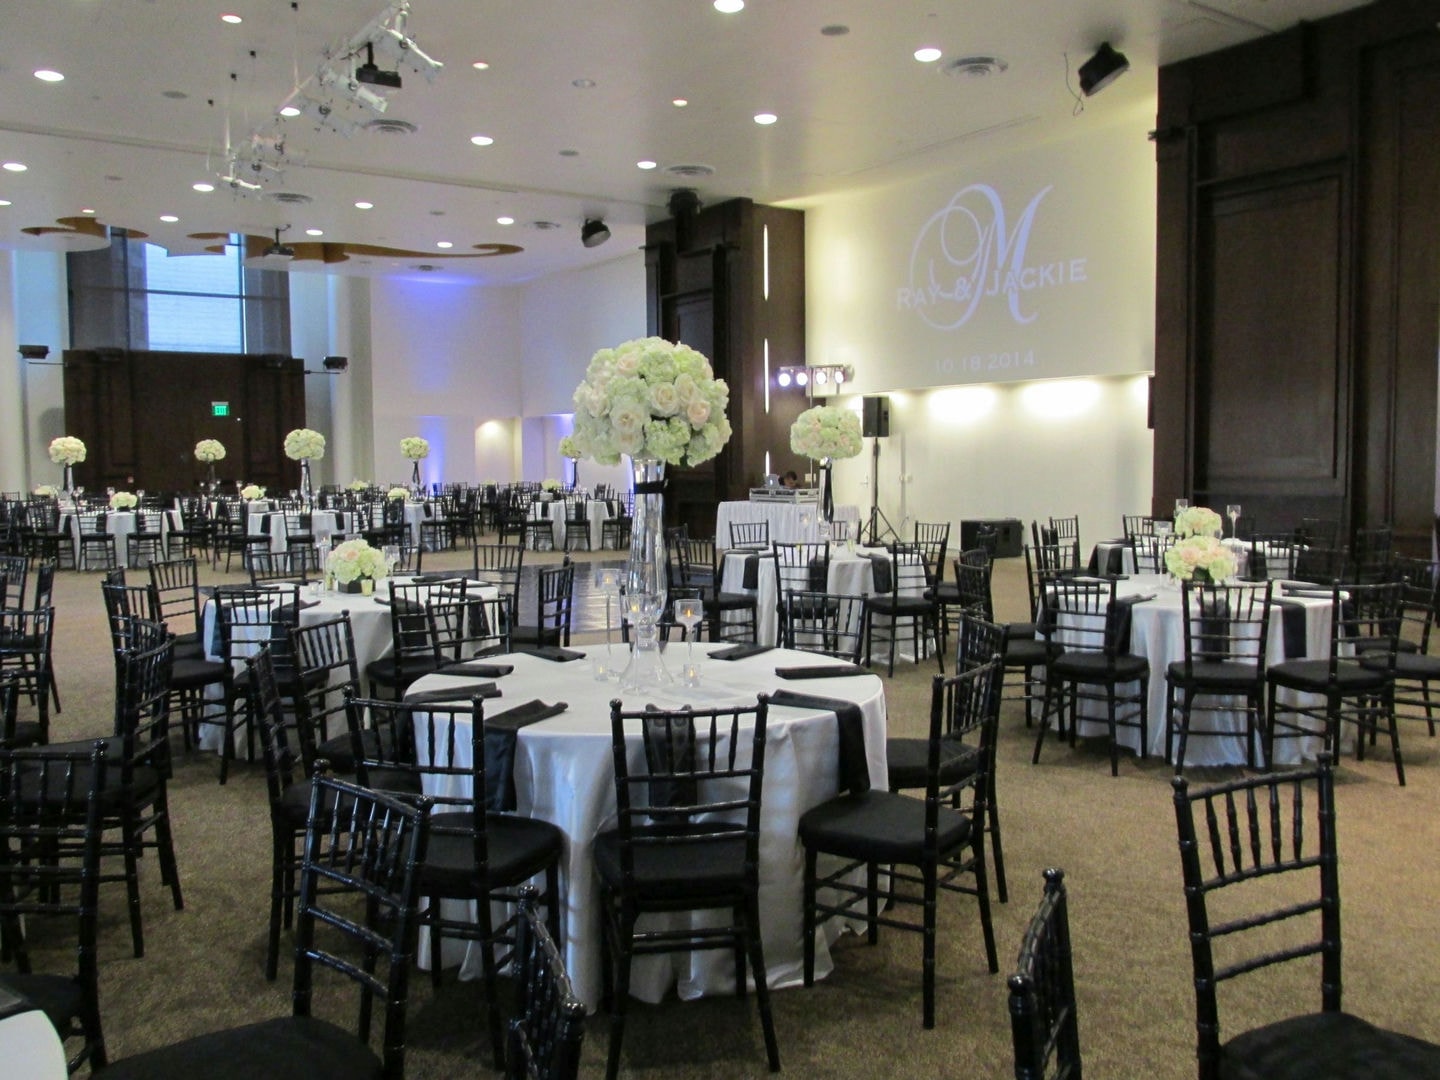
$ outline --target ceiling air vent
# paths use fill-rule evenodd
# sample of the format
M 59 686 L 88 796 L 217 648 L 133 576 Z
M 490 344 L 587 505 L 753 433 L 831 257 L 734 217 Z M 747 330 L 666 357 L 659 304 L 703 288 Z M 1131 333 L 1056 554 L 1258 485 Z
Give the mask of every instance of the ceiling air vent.
M 381 117 L 369 120 L 363 126 L 365 130 L 375 133 L 391 135 L 410 135 L 418 132 L 418 126 L 411 122 L 401 119 Z
M 700 178 L 712 176 L 716 172 L 713 167 L 703 164 L 686 164 L 682 163 L 668 166 L 664 169 L 665 174 L 681 178 Z
M 312 197 L 303 193 L 284 191 L 266 193 L 265 198 L 273 202 L 289 205 L 306 205 L 313 201 Z
M 1008 63 L 998 58 L 990 56 L 968 56 L 954 59 L 944 64 L 942 69 L 947 75 L 966 78 L 982 78 L 1003 73 L 1008 69 Z
M 561 224 L 557 222 L 545 220 L 538 220 L 530 223 L 531 228 L 541 231 L 550 231 L 562 228 Z

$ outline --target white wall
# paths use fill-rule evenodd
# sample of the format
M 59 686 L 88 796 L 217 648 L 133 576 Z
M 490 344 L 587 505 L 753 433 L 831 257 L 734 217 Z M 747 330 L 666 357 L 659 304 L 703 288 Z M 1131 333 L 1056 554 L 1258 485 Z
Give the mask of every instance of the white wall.
M 51 351 L 45 362 L 23 364 L 24 437 L 28 478 L 25 486 L 31 489 L 41 484 L 60 484 L 62 468 L 50 462 L 47 448 L 51 440 L 65 434 L 63 369 L 59 366 L 63 351 L 69 346 L 68 293 L 64 253 L 12 252 L 15 344 L 47 344 Z M 4 355 L 8 358 L 17 356 L 12 346 Z
M 1084 543 L 1120 534 L 1122 514 L 1149 512 L 1153 439 L 1147 427 L 1146 373 L 1153 371 L 1155 200 L 1154 151 L 1146 139 L 1153 107 L 1097 123 L 1081 116 L 1071 137 L 991 158 L 975 156 L 928 177 L 821 200 L 806 208 L 807 352 L 812 363 L 853 363 L 855 394 L 889 394 L 893 435 L 881 444 L 879 507 L 908 538 L 913 520 L 954 522 L 976 518 L 1080 515 Z M 836 465 L 836 499 L 869 508 L 869 440 L 863 457 Z M 858 409 L 858 396 L 839 399 Z

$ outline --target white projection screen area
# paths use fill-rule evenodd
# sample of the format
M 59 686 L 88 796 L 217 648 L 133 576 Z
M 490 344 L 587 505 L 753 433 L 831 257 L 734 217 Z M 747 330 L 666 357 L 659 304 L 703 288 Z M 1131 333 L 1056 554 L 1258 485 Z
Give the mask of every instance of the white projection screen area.
M 859 392 L 1140 372 L 1153 369 L 1155 172 L 1153 150 L 1143 125 L 1132 123 L 1040 145 L 971 166 L 957 166 L 921 180 L 834 198 L 807 213 L 807 266 L 811 363 L 853 363 Z

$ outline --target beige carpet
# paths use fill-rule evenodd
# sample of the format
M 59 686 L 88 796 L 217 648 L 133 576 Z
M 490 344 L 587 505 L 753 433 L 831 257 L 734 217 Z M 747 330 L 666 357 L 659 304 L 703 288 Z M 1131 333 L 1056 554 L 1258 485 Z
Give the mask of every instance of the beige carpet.
M 1006 705 L 997 776 L 1011 901 L 994 909 L 1002 972 L 986 972 L 974 903 L 965 897 L 943 897 L 938 967 L 939 1017 L 933 1032 L 920 1027 L 920 939 L 887 931 L 874 949 L 852 938 L 840 943 L 835 974 L 812 989 L 789 988 L 773 994 L 784 1071 L 805 1077 L 1005 1076 L 1012 1070 L 1005 979 L 1040 891 L 1042 867 L 1062 866 L 1069 880 L 1082 1046 L 1089 1076 L 1174 1078 L 1193 1076 L 1193 997 L 1167 767 L 1124 755 L 1119 778 L 1110 778 L 1104 746 L 1047 743 L 1038 766 L 1029 764 L 1033 741 L 1017 705 Z M 152 858 L 141 867 L 147 955 L 132 958 L 120 887 L 102 892 L 102 1009 L 110 1051 L 116 1058 L 192 1034 L 289 1011 L 289 962 L 273 985 L 262 977 L 269 881 L 269 829 L 263 768 L 241 765 L 222 789 L 214 756 L 179 757 L 171 797 L 186 910 L 172 910 Z M 1400 789 L 1386 759 L 1342 763 L 1338 796 L 1347 1009 L 1410 1033 L 1440 1041 L 1440 945 L 1436 945 L 1440 756 L 1421 724 L 1404 726 L 1410 786 Z M 753 997 L 632 1007 L 626 1035 L 625 1076 L 730 1079 L 766 1074 Z M 66 572 L 57 581 L 56 663 L 64 711 L 53 723 L 56 740 L 103 733 L 109 726 L 114 688 L 98 576 Z M 456 983 L 451 972 L 437 994 L 425 975 L 414 978 L 409 1033 L 410 1077 L 485 1076 L 487 1056 L 476 986 Z M 1266 1016 L 1319 1006 L 1318 977 L 1312 968 L 1283 985 L 1239 989 L 1222 1000 L 1222 1018 L 1234 1031 Z M 886 683 L 893 732 L 920 733 L 926 721 L 933 664 L 907 667 Z M 1020 618 L 1024 608 L 1023 565 L 1014 559 L 997 563 L 997 597 L 1002 617 Z M 588 1028 L 584 1074 L 602 1075 L 607 1028 L 601 1015 Z M 40 954 L 64 970 L 70 957 L 58 946 Z

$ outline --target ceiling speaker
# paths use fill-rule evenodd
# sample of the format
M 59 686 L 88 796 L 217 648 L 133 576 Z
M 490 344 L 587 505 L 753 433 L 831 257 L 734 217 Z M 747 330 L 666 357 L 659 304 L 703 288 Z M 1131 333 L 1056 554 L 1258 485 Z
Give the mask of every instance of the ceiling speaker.
M 1128 59 L 1105 41 L 1099 48 L 1094 55 L 1080 67 L 1078 72 L 1081 91 L 1086 96 L 1092 96 L 1107 86 L 1129 69 Z

